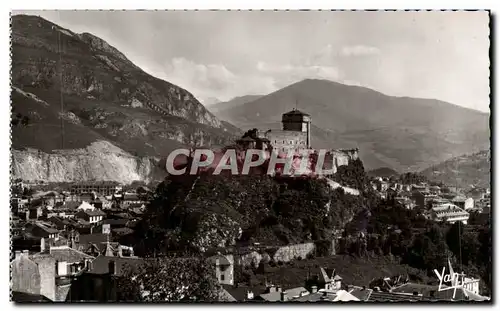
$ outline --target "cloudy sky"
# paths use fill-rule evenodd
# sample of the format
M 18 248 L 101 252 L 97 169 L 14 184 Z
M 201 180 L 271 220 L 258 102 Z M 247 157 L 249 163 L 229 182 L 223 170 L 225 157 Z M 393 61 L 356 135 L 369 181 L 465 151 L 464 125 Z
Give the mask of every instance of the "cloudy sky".
M 238 96 L 250 94 L 266 94 L 306 78 L 318 78 L 369 87 L 389 95 L 434 98 L 483 111 L 489 111 L 489 18 L 486 12 L 329 12 L 307 11 L 276 12 L 244 11 L 240 12 L 210 11 L 127 11 L 104 12 L 100 11 L 31 11 L 22 13 L 39 15 L 75 32 L 90 32 L 102 38 L 125 54 L 128 58 L 149 73 L 185 88 L 191 92 L 202 102 L 209 104 L 216 99 L 223 101 Z

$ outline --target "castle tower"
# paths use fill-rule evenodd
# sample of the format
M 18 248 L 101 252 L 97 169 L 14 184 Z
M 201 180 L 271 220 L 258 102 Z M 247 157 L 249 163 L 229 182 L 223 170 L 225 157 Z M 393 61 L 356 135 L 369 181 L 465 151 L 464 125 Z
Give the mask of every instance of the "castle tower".
M 284 131 L 297 131 L 301 132 L 306 133 L 306 142 L 307 148 L 311 148 L 311 133 L 310 135 L 311 127 L 311 119 L 310 115 L 302 112 L 296 109 L 293 110 L 282 115 L 282 123 Z

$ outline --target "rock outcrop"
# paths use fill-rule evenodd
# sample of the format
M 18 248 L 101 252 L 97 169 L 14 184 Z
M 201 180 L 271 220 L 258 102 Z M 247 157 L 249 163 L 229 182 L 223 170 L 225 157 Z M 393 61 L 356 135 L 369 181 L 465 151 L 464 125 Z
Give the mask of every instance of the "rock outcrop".
M 87 148 L 83 149 L 69 150 L 60 150 L 50 154 L 35 149 L 15 150 L 12 151 L 12 172 L 13 178 L 20 178 L 27 181 L 62 182 L 68 182 L 92 180 L 111 180 L 126 184 L 139 180 L 148 182 L 161 175 L 161 170 L 157 164 L 157 159 L 146 157 L 135 157 L 106 141 L 100 141 L 94 143 Z

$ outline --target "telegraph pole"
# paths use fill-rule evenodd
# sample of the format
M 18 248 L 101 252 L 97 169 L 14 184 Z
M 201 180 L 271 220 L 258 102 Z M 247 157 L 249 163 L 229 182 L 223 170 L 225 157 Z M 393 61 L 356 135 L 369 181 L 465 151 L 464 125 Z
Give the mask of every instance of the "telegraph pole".
M 61 131 L 61 149 L 64 149 L 64 112 L 63 91 L 63 80 L 62 69 L 63 71 L 62 64 L 62 48 L 61 33 L 62 32 L 58 31 L 58 44 L 59 50 L 58 48 L 59 56 L 59 65 L 60 93 L 60 99 L 61 109 L 60 113 L 61 125 L 60 123 Z M 55 27 L 53 28 L 57 31 Z

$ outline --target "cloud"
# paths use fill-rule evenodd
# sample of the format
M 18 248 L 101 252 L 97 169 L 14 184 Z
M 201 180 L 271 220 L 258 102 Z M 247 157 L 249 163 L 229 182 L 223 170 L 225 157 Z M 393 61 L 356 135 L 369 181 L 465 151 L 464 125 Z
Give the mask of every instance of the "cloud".
M 338 68 L 333 66 L 307 65 L 293 65 L 289 64 L 283 65 L 271 64 L 263 62 L 258 62 L 257 69 L 260 75 L 272 77 L 275 81 L 275 85 L 280 88 L 290 84 L 301 80 L 310 78 L 313 79 L 324 79 L 336 81 L 341 80 L 341 74 Z
M 361 45 L 357 45 L 353 46 L 345 46 L 341 48 L 340 53 L 341 55 L 346 57 L 355 56 L 363 56 L 376 55 L 380 54 L 380 50 L 378 48 L 369 46 Z
M 213 97 L 225 102 L 237 96 L 255 94 L 268 94 L 286 86 L 305 79 L 323 79 L 342 82 L 342 74 L 336 66 L 278 64 L 263 62 L 257 62 L 256 66 L 252 69 L 244 72 L 234 72 L 229 69 L 223 64 L 202 64 L 183 58 L 174 58 L 164 66 L 162 73 L 157 76 L 190 91 L 200 102 L 209 105 L 213 103 Z M 356 84 L 356 83 L 350 80 L 351 84 Z
M 253 74 L 234 73 L 225 66 L 221 64 L 200 64 L 184 58 L 173 58 L 164 68 L 164 74 L 160 75 L 166 80 L 180 86 L 191 92 L 197 99 L 206 104 L 211 104 L 211 98 L 217 98 L 224 101 L 232 98 L 238 96 L 250 94 L 266 94 L 276 90 L 275 81 L 272 77 L 263 77 Z

